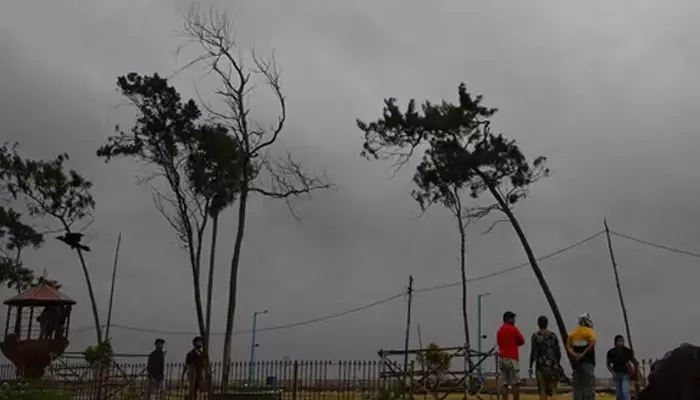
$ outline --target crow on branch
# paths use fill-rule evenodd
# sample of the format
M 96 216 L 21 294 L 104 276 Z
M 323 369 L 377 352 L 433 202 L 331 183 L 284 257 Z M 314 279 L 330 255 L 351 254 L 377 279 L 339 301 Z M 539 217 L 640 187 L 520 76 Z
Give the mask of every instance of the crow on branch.
M 89 247 L 80 243 L 84 235 L 81 233 L 67 233 L 63 235 L 55 238 L 63 242 L 71 247 L 71 249 L 78 249 L 87 252 L 91 251 Z

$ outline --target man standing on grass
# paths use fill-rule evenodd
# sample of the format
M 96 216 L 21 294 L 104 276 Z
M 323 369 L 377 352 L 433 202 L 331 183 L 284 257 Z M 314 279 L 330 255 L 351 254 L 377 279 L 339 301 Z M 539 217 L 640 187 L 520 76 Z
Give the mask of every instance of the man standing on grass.
M 608 370 L 612 373 L 615 384 L 617 400 L 630 400 L 630 376 L 635 376 L 637 363 L 632 350 L 625 346 L 625 341 L 623 335 L 616 335 L 614 339 L 614 347 L 607 352 L 606 363 Z
M 185 365 L 182 374 L 182 379 L 187 378 L 188 389 L 188 394 L 187 398 L 190 400 L 196 400 L 201 392 L 206 390 L 206 386 L 210 377 L 210 369 L 207 354 L 203 352 L 203 339 L 198 336 L 192 340 L 193 348 L 186 356 Z
M 163 339 L 159 338 L 155 340 L 155 348 L 153 352 L 151 352 L 148 358 L 147 371 L 148 377 L 146 399 L 150 400 L 152 395 L 156 393 L 157 398 L 161 398 L 163 395 L 164 371 L 165 365 L 165 352 L 162 350 L 165 342 Z
M 529 376 L 533 377 L 533 365 L 535 366 L 536 380 L 540 400 L 553 400 L 556 389 L 557 376 L 560 369 L 561 351 L 559 343 L 555 334 L 548 330 L 548 320 L 546 316 L 540 316 L 537 321 L 538 331 L 533 334 L 531 340 L 531 347 L 529 369 Z
M 499 363 L 502 391 L 502 400 L 508 400 L 509 392 L 512 392 L 514 400 L 520 400 L 520 390 L 519 347 L 524 345 L 525 341 L 523 335 L 515 324 L 516 314 L 510 311 L 506 311 L 503 315 L 503 324 L 497 332 L 496 338 L 499 351 Z
M 578 327 L 573 330 L 569 335 L 567 339 L 567 352 L 572 357 L 575 362 L 573 374 L 573 400 L 595 400 L 595 356 L 596 334 L 593 328 L 592 318 L 587 312 L 578 317 Z

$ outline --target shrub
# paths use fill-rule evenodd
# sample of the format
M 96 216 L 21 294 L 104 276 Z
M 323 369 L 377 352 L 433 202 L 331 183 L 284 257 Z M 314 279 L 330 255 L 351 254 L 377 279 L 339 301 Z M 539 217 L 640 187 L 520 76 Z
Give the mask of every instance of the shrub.
M 16 382 L 10 383 L 4 382 L 0 388 L 0 400 L 70 400 L 70 395 L 64 392 L 36 387 L 25 382 Z

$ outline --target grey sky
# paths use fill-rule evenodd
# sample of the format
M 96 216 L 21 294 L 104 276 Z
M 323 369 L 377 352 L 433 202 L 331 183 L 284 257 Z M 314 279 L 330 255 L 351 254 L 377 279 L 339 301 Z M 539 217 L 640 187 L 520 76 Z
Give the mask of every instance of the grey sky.
M 438 207 L 418 220 L 419 208 L 409 196 L 411 170 L 392 179 L 387 164 L 364 162 L 359 156 L 361 136 L 353 120 L 377 118 L 384 97 L 454 100 L 458 83 L 465 81 L 471 91 L 484 94 L 486 104 L 500 108 L 494 123 L 499 130 L 518 139 L 529 156 L 548 155 L 555 176 L 538 186 L 517 212 L 540 257 L 601 230 L 604 215 L 616 231 L 682 248 L 698 250 L 697 198 L 700 192 L 695 158 L 700 139 L 695 133 L 700 86 L 700 37 L 696 29 L 700 4 L 691 1 L 561 2 L 459 2 L 375 1 L 331 2 L 298 0 L 293 2 L 226 1 L 213 4 L 234 14 L 242 48 L 254 43 L 260 53 L 275 49 L 291 114 L 281 146 L 292 151 L 311 168 L 325 170 L 340 189 L 297 203 L 304 221 L 291 219 L 284 203 L 256 200 L 250 212 L 244 248 L 236 329 L 249 329 L 252 310 L 269 309 L 259 326 L 284 324 L 341 311 L 401 292 L 411 272 L 418 288 L 459 280 L 457 239 L 453 221 Z M 45 158 L 64 151 L 72 156 L 71 165 L 94 181 L 97 200 L 96 220 L 87 233 L 93 250 L 88 259 L 105 316 L 112 256 L 118 232 L 124 233 L 114 322 L 141 328 L 187 332 L 195 330 L 189 267 L 164 219 L 154 210 L 148 189 L 134 185 L 140 170 L 129 162 L 101 163 L 94 152 L 116 124 L 129 125 L 130 111 L 120 108 L 114 79 L 127 72 L 172 74 L 188 56 L 174 57 L 186 2 L 81 0 L 69 2 L 11 2 L 0 15 L 0 73 L 2 140 L 19 140 L 26 155 Z M 696 307 L 685 303 L 700 276 L 695 259 L 615 240 L 636 346 L 641 356 L 654 357 L 682 341 L 692 340 L 700 322 L 685 316 Z M 260 358 L 374 358 L 377 348 L 401 347 L 406 304 L 400 299 L 364 312 L 299 328 L 260 334 Z M 600 238 L 542 265 L 570 328 L 580 312 L 591 312 L 604 345 L 623 329 L 604 238 Z M 472 310 L 477 292 L 494 292 L 484 303 L 484 331 L 493 333 L 504 310 L 514 309 L 524 330 L 531 330 L 538 314 L 551 314 L 532 272 L 528 268 L 470 285 Z M 424 340 L 452 346 L 460 342 L 459 288 L 416 294 L 414 321 L 420 323 Z M 487 237 L 479 235 L 487 226 L 484 222 L 469 231 L 469 276 L 477 276 L 523 262 L 524 255 L 510 227 L 503 224 Z M 79 301 L 73 327 L 87 327 L 92 323 L 84 281 L 74 254 L 52 240 L 25 262 L 61 280 L 65 292 Z M 181 358 L 192 336 L 142 333 L 116 328 L 114 336 L 118 352 L 147 353 L 156 335 L 166 338 L 170 357 Z M 221 232 L 215 330 L 223 331 L 228 273 L 235 224 L 230 211 Z M 179 74 L 174 82 L 185 95 L 193 97 L 197 73 Z M 91 331 L 73 333 L 71 350 L 81 350 L 95 338 Z M 247 357 L 249 335 L 238 335 L 234 341 L 236 358 Z M 255 113 L 262 121 L 274 117 L 266 99 L 257 99 Z

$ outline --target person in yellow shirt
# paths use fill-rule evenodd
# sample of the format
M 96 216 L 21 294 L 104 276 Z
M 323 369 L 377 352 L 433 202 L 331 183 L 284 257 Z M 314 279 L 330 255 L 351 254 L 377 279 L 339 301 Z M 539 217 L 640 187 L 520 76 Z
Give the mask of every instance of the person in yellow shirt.
M 567 352 L 575 361 L 575 365 L 573 373 L 573 400 L 595 400 L 595 354 L 596 334 L 593 328 L 593 323 L 591 317 L 587 312 L 578 317 L 578 325 L 569 335 L 567 339 Z

